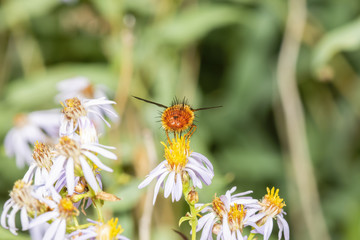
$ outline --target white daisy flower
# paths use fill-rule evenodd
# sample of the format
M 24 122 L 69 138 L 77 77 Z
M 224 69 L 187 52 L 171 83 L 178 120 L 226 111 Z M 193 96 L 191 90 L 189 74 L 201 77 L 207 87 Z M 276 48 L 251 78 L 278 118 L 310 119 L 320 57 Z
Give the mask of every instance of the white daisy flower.
M 33 215 L 37 212 L 39 212 L 43 205 L 33 196 L 40 193 L 35 191 L 33 185 L 22 180 L 16 181 L 12 190 L 10 193 L 10 199 L 5 202 L 1 216 L 1 224 L 5 229 L 9 229 L 11 233 L 17 235 L 16 231 L 18 230 L 15 224 L 15 217 L 17 212 L 20 211 L 20 218 L 23 231 L 29 229 L 29 215 Z M 10 211 L 11 207 L 13 209 Z M 9 210 L 10 212 L 8 216 Z
M 7 134 L 4 141 L 5 148 L 6 154 L 10 157 L 16 156 L 16 163 L 18 167 L 23 167 L 25 163 L 29 164 L 33 161 L 31 155 L 31 149 L 30 145 L 34 145 L 34 142 L 38 140 L 44 142 L 48 142 L 52 138 L 56 138 L 58 134 L 60 123 L 60 113 L 56 110 L 50 110 L 48 111 L 40 111 L 34 112 L 27 114 L 20 114 L 16 115 L 14 119 L 15 127 L 10 130 Z
M 263 235 L 263 240 L 267 240 L 269 239 L 273 229 L 273 219 L 276 219 L 279 228 L 278 239 L 281 239 L 284 234 L 285 240 L 290 240 L 290 233 L 289 226 L 287 222 L 283 216 L 287 214 L 283 211 L 283 207 L 286 206 L 282 198 L 280 198 L 278 194 L 279 190 L 273 187 L 271 190 L 267 187 L 267 193 L 259 203 L 258 208 L 258 213 L 252 217 L 252 221 L 256 221 L 259 228 L 252 231 L 255 233 L 259 233 Z
M 53 148 L 49 145 L 42 143 L 36 142 L 32 156 L 33 156 L 33 161 L 30 165 L 30 166 L 23 179 L 25 182 L 29 182 L 33 180 L 34 177 L 34 183 L 35 185 L 39 185 L 44 184 L 47 180 L 49 176 L 50 169 L 53 163 L 53 158 L 55 153 Z
M 176 136 L 176 139 L 173 139 L 169 146 L 162 143 L 165 147 L 165 160 L 158 165 L 145 179 L 137 188 L 142 188 L 148 185 L 153 179 L 157 178 L 157 182 L 155 188 L 153 202 L 154 205 L 161 185 L 165 182 L 164 193 L 166 199 L 171 193 L 172 197 L 172 201 L 179 201 L 182 195 L 182 183 L 184 176 L 188 175 L 192 181 L 194 187 L 202 188 L 202 181 L 207 185 L 211 184 L 212 179 L 214 175 L 212 164 L 206 157 L 198 153 L 191 152 L 189 146 L 190 142 L 188 138 Z M 167 181 L 164 180 L 167 176 Z
M 101 128 L 102 122 L 104 122 L 109 127 L 111 126 L 104 117 L 104 113 L 117 117 L 116 113 L 112 110 L 107 107 L 116 102 L 108 100 L 105 97 L 96 99 L 83 99 L 81 100 L 76 97 L 65 100 L 65 104 L 63 107 L 62 113 L 63 113 L 59 132 L 60 136 L 70 136 L 82 125 L 79 125 L 79 118 L 84 117 L 89 118 L 96 126 Z
M 212 203 L 212 207 L 208 206 L 201 211 L 206 214 L 199 219 L 197 227 L 197 231 L 202 230 L 201 240 L 213 239 L 212 234 L 215 233 L 219 239 L 233 240 L 246 239 L 247 237 L 242 235 L 243 229 L 246 226 L 251 226 L 256 227 L 256 223 L 251 221 L 250 218 L 257 210 L 251 207 L 257 203 L 257 200 L 253 199 L 250 197 L 245 197 L 243 196 L 253 192 L 249 191 L 232 195 L 235 191 L 237 187 L 233 187 L 232 189 L 226 192 L 226 194 L 219 197 L 215 197 Z M 197 205 L 195 206 L 201 206 L 201 204 Z
M 121 235 L 124 230 L 121 226 L 121 225 L 116 224 L 118 223 L 118 218 L 112 218 L 112 219 L 105 223 L 98 222 L 88 219 L 88 221 L 94 224 L 96 224 L 85 229 L 82 229 L 75 231 L 68 236 L 72 238 L 70 239 L 79 240 L 94 240 L 98 239 L 125 240 L 129 240 L 129 239 Z
M 107 98 L 107 94 L 108 90 L 106 86 L 100 85 L 94 85 L 85 77 L 81 76 L 61 81 L 57 84 L 57 88 L 59 93 L 55 98 L 57 102 L 62 102 L 69 98 L 76 97 L 80 99 L 80 100 L 85 99 Z M 113 122 L 117 122 L 119 119 L 112 114 L 109 114 L 106 110 L 102 113 Z M 112 112 L 115 112 L 114 108 L 110 105 L 102 106 Z
M 96 192 L 100 191 L 99 184 L 94 173 L 97 168 L 110 172 L 114 171 L 111 168 L 102 163 L 96 155 L 97 153 L 107 158 L 115 160 L 117 159 L 116 155 L 105 149 L 115 149 L 114 147 L 106 146 L 96 143 L 80 144 L 66 136 L 60 138 L 59 143 L 55 146 L 56 152 L 50 172 L 50 176 L 47 182 L 47 186 L 53 185 L 59 178 L 62 171 L 65 170 L 66 178 L 66 183 L 68 194 L 71 195 L 74 193 L 75 183 L 75 176 L 83 176 L 91 188 Z
M 29 224 L 29 229 L 45 223 L 52 220 L 49 227 L 46 231 L 42 239 L 45 240 L 53 240 L 51 239 L 61 240 L 65 239 L 66 228 L 66 224 L 67 220 L 75 216 L 79 215 L 79 211 L 73 204 L 70 198 L 62 198 L 59 194 L 52 190 L 52 200 L 48 199 L 42 199 L 49 207 L 51 210 L 35 217 Z

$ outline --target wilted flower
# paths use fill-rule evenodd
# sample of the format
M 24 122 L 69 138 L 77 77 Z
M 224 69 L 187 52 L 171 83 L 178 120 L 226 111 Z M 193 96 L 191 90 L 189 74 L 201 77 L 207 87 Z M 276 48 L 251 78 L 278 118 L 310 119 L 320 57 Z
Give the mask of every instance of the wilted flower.
M 33 195 L 35 194 L 34 187 L 31 183 L 27 183 L 21 180 L 16 181 L 12 190 L 10 193 L 10 199 L 5 202 L 1 216 L 1 223 L 2 227 L 10 230 L 13 234 L 17 235 L 16 231 L 18 230 L 15 225 L 15 217 L 17 212 L 20 211 L 20 217 L 22 228 L 22 230 L 27 230 L 29 227 L 29 214 L 33 214 L 39 211 L 42 205 Z M 9 215 L 8 213 L 12 207 L 12 209 Z M 6 222 L 8 222 L 8 227 Z
M 70 196 L 74 193 L 75 183 L 75 176 L 83 176 L 92 189 L 96 192 L 100 190 L 99 185 L 94 173 L 97 168 L 99 168 L 112 173 L 113 170 L 101 162 L 99 158 L 94 154 L 99 154 L 110 159 L 117 159 L 116 155 L 105 149 L 115 149 L 112 147 L 106 146 L 96 143 L 80 144 L 66 136 L 59 139 L 59 143 L 55 146 L 56 152 L 53 165 L 50 172 L 50 176 L 47 182 L 47 186 L 54 184 L 59 178 L 62 171 L 65 170 L 67 191 Z
M 82 125 L 79 125 L 79 118 L 89 118 L 96 126 L 100 126 L 104 121 L 110 128 L 110 124 L 106 121 L 104 117 L 104 113 L 117 117 L 116 113 L 112 110 L 106 107 L 116 102 L 108 100 L 105 97 L 96 99 L 85 99 L 81 100 L 76 97 L 65 100 L 65 104 L 62 111 L 63 114 L 60 127 L 60 136 L 71 136 L 77 129 L 82 127 Z
M 16 157 L 16 163 L 18 167 L 22 167 L 26 164 L 31 164 L 32 160 L 31 153 L 31 149 L 30 145 L 34 144 L 35 141 L 39 141 L 46 142 L 53 138 L 57 138 L 60 123 L 59 119 L 61 114 L 55 110 L 50 110 L 48 111 L 40 111 L 34 112 L 27 114 L 19 114 L 15 116 L 14 121 L 15 127 L 10 130 L 7 134 L 4 141 L 5 149 L 7 155 L 11 157 L 14 156 Z
M 72 238 L 70 239 L 79 240 L 94 240 L 98 239 L 115 240 L 127 240 L 129 239 L 121 235 L 124 230 L 121 226 L 121 225 L 116 224 L 118 223 L 118 218 L 112 218 L 112 219 L 105 223 L 98 222 L 88 219 L 88 221 L 94 224 L 96 224 L 85 229 L 82 229 L 75 231 L 68 236 Z
M 34 178 L 34 185 L 38 185 L 42 184 L 46 182 L 49 176 L 50 169 L 53 163 L 54 151 L 54 149 L 48 145 L 43 143 L 36 142 L 32 156 L 33 156 L 33 161 L 30 165 L 30 166 L 23 179 L 24 181 L 29 182 Z
M 201 240 L 213 239 L 211 234 L 214 232 L 218 235 L 218 239 L 232 240 L 245 239 L 245 236 L 242 236 L 243 228 L 250 225 L 251 226 L 256 227 L 256 222 L 251 221 L 251 217 L 257 210 L 253 208 L 253 205 L 257 203 L 257 200 L 243 196 L 253 192 L 249 191 L 232 195 L 232 193 L 237 189 L 234 186 L 232 189 L 226 192 L 226 194 L 219 197 L 215 197 L 212 203 L 212 206 L 205 207 L 202 211 L 203 213 L 207 213 L 200 218 L 198 222 L 197 231 L 202 230 Z M 200 204 L 196 206 L 202 206 Z
M 172 201 L 176 200 L 176 201 L 180 200 L 182 194 L 183 178 L 187 173 L 195 186 L 196 187 L 202 188 L 202 181 L 207 185 L 211 184 L 211 181 L 214 175 L 213 171 L 213 167 L 209 160 L 204 156 L 198 153 L 191 153 L 189 146 L 189 140 L 184 137 L 180 137 L 176 136 L 176 139 L 173 139 L 169 146 L 162 143 L 165 147 L 165 160 L 158 165 L 146 178 L 137 188 L 142 188 L 148 185 L 153 179 L 157 178 L 153 200 L 153 204 L 155 204 L 156 198 L 160 188 L 160 187 L 168 175 L 165 185 L 165 190 L 164 195 L 166 198 L 172 193 Z
M 280 198 L 278 194 L 279 190 L 273 187 L 271 190 L 267 187 L 267 193 L 259 203 L 258 208 L 258 213 L 252 217 L 252 220 L 257 222 L 258 228 L 253 231 L 255 233 L 259 233 L 264 236 L 264 240 L 268 240 L 272 232 L 273 226 L 273 219 L 276 219 L 279 229 L 278 236 L 280 240 L 283 234 L 285 239 L 286 240 L 290 239 L 289 234 L 289 226 L 283 215 L 286 214 L 283 210 L 283 207 L 286 206 L 282 198 Z

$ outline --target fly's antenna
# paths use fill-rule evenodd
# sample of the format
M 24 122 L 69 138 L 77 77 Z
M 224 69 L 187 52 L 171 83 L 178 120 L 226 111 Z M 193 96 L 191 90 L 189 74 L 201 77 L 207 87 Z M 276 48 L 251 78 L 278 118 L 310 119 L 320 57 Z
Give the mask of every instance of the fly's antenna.
M 159 103 L 158 103 L 148 100 L 135 96 L 132 95 L 132 97 L 133 97 L 137 99 L 148 103 L 153 104 L 160 107 L 164 108 L 168 108 L 168 107 Z
M 212 107 L 206 107 L 194 109 L 193 110 L 192 108 L 193 112 L 198 111 L 211 109 L 223 107 L 221 106 L 214 106 Z

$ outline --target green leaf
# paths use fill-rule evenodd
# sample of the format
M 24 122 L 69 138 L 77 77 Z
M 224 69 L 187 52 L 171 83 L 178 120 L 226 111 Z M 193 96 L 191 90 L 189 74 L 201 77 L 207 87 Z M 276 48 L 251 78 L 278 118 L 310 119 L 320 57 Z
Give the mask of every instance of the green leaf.
M 313 68 L 317 71 L 322 67 L 336 54 L 341 51 L 348 51 L 355 50 L 359 49 L 360 45 L 360 18 L 350 23 L 345 25 L 344 25 L 325 34 L 323 38 L 320 41 L 315 48 L 313 58 L 313 64 L 312 62 Z
M 17 24 L 21 23 L 21 22 L 29 20 L 29 18 L 38 16 L 43 15 L 49 12 L 53 9 L 59 4 L 61 4 L 61 0 L 11 0 L 4 3 L 0 9 L 0 31 L 4 31 L 8 28 L 12 28 Z
M 238 23 L 246 19 L 249 20 L 249 14 L 238 9 L 228 6 L 223 6 L 213 4 L 215 5 L 204 5 L 186 10 L 163 24 L 158 28 L 154 36 L 164 42 L 177 45 L 183 47 L 203 37 L 212 30 L 232 24 Z
M 191 217 L 187 217 L 183 216 L 185 217 L 181 217 L 179 221 L 179 226 L 181 226 L 181 225 L 184 221 L 188 221 L 192 219 Z

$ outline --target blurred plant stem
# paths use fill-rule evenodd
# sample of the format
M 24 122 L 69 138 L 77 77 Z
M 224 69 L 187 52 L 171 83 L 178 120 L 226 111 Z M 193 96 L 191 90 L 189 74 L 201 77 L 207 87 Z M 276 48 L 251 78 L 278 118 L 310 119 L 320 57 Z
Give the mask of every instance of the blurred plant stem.
M 152 185 L 147 191 L 145 199 L 143 204 L 144 208 L 143 214 L 142 215 L 139 221 L 139 239 L 146 240 L 150 240 L 151 232 L 151 222 L 154 206 L 152 203 L 153 196 L 154 190 L 154 185 Z M 157 156 L 156 150 L 153 137 L 152 138 L 152 134 L 149 130 L 145 130 L 147 131 L 144 131 L 143 138 L 145 142 L 145 145 L 147 154 L 148 164 L 151 170 L 155 167 Z
M 118 87 L 116 93 L 115 99 L 117 103 L 117 109 L 120 116 L 122 116 L 127 103 L 127 101 L 129 94 L 130 86 L 132 81 L 133 73 L 133 59 L 134 41 L 133 28 L 135 24 L 135 17 L 131 15 L 127 15 L 123 17 L 125 26 L 121 33 L 121 46 L 120 67 L 120 71 L 119 76 Z
M 288 15 L 285 30 L 279 56 L 277 70 L 277 78 L 281 103 L 283 110 L 285 126 L 286 126 L 287 145 L 295 179 L 299 194 L 298 194 L 303 215 L 309 233 L 310 239 L 321 239 L 325 240 L 330 239 L 322 212 L 318 190 L 314 172 L 308 147 L 304 114 L 302 109 L 302 105 L 297 87 L 296 76 L 296 68 L 298 56 L 307 15 L 306 4 L 306 0 L 290 0 L 288 4 Z
M 23 74 L 25 77 L 30 76 L 34 72 L 38 72 L 45 71 L 44 61 L 43 58 L 40 47 L 38 43 L 32 35 L 25 32 L 25 30 L 22 26 L 18 26 L 12 29 L 13 38 L 15 45 L 16 50 L 17 50 L 22 69 L 23 69 Z

